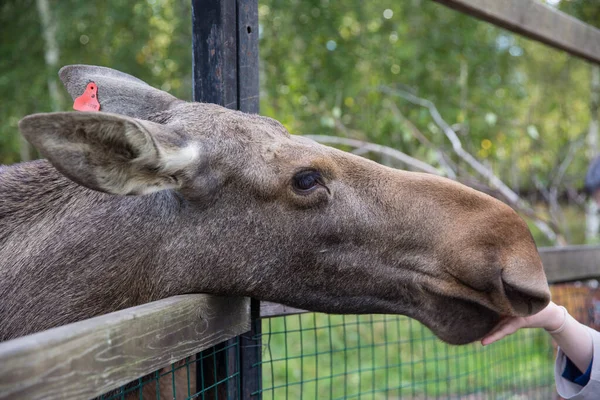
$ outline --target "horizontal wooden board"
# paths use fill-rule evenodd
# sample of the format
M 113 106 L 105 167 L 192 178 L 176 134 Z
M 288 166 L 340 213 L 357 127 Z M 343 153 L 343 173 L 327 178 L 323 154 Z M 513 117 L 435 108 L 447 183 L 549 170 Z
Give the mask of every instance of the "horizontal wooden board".
M 596 278 L 600 278 L 600 246 L 566 246 L 564 247 L 556 247 L 540 248 L 539 250 L 544 266 L 547 278 L 549 283 L 557 283 Z
M 290 315 L 304 313 L 308 312 L 308 311 L 276 303 L 264 301 L 260 303 L 260 317 L 272 317 L 286 315 Z
M 535 40 L 595 63 L 600 64 L 600 30 L 577 19 L 555 9 L 537 0 L 434 0 L 440 3 L 457 10 Z
M 249 298 L 225 298 L 206 295 L 184 295 L 170 298 L 45 331 L 6 342 L 0 343 L 0 399 L 89 399 L 104 393 L 170 364 L 249 330 Z

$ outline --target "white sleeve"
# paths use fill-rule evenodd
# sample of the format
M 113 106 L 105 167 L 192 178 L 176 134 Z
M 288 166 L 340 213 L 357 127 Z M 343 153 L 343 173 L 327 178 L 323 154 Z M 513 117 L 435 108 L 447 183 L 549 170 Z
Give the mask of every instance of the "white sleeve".
M 574 399 L 581 400 L 596 400 L 600 399 L 600 332 L 587 327 L 589 333 L 592 338 L 593 348 L 593 355 L 592 366 L 589 383 L 583 387 L 562 377 L 562 374 L 566 366 L 567 358 L 559 346 L 555 366 L 555 379 L 557 391 L 560 396 L 566 400 Z

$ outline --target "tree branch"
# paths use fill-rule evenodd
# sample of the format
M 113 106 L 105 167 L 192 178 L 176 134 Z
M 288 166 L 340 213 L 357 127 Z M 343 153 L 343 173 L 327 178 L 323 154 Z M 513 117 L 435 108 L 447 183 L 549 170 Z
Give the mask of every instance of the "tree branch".
M 380 86 L 379 91 L 386 94 L 402 98 L 414 104 L 418 105 L 427 109 L 434 122 L 435 122 L 451 143 L 454 152 L 479 174 L 487 180 L 491 186 L 496 188 L 507 200 L 509 204 L 520 210 L 526 210 L 528 213 L 535 214 L 532 207 L 493 173 L 492 171 L 477 160 L 469 153 L 463 149 L 462 143 L 456 133 L 451 127 L 443 118 L 435 105 L 431 101 L 419 97 L 407 91 L 399 89 L 394 89 L 384 86 Z M 557 233 L 558 229 L 556 226 L 552 227 L 545 221 L 540 218 L 535 218 L 534 223 L 547 238 L 554 243 L 564 244 L 564 239 Z
M 427 138 L 411 121 L 406 118 L 396 105 L 395 103 L 390 103 L 390 108 L 393 114 L 404 123 L 410 133 L 422 144 L 436 153 L 438 162 L 445 173 L 445 176 L 455 180 L 457 179 L 455 168 L 450 164 L 452 163 L 449 157 L 441 150 L 435 147 Z
M 354 147 L 352 148 L 360 149 L 363 153 L 368 152 L 372 152 L 388 156 L 416 169 L 423 172 L 441 176 L 442 172 L 428 164 L 423 162 L 404 153 L 389 147 L 362 141 L 354 139 L 323 135 L 303 135 L 303 136 L 324 144 L 333 144 Z

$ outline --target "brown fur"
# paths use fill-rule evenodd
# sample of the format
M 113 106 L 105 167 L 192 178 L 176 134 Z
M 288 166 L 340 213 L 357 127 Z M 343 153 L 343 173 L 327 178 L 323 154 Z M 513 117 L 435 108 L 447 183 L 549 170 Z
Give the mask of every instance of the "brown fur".
M 103 112 L 39 114 L 25 118 L 20 124 L 22 133 L 49 159 L 0 168 L 0 341 L 177 294 L 198 292 L 253 297 L 311 310 L 336 313 L 401 313 L 422 321 L 447 343 L 466 343 L 482 337 L 496 324 L 500 314 L 525 315 L 542 309 L 550 298 L 540 258 L 526 225 L 512 209 L 493 198 L 452 181 L 429 175 L 395 170 L 288 133 L 277 121 L 208 104 L 185 103 L 103 67 L 73 66 L 60 73 L 74 98 L 90 79 L 97 83 Z M 299 194 L 291 184 L 296 173 L 307 169 L 320 171 L 323 183 L 310 193 Z M 135 92 L 142 87 L 144 105 Z

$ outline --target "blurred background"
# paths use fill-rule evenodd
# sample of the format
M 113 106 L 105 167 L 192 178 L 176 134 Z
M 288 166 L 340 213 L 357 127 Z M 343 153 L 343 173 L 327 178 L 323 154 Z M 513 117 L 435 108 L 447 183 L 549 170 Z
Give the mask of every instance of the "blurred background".
M 327 0 L 260 0 L 261 114 L 280 120 L 293 134 L 320 135 L 316 139 L 394 167 L 423 171 L 423 161 L 432 172 L 453 178 L 508 202 L 528 220 L 538 245 L 598 243 L 598 211 L 583 195 L 583 182 L 588 163 L 598 152 L 598 99 L 600 95 L 600 70 L 584 61 L 464 15 L 428 0 L 331 1 Z M 38 157 L 20 137 L 16 123 L 27 114 L 71 109 L 72 103 L 56 74 L 61 65 L 80 63 L 102 65 L 124 71 L 181 98 L 191 101 L 191 2 L 187 0 L 105 1 L 99 2 L 68 0 L 1 0 L 0 13 L 0 164 L 9 164 Z M 546 3 L 595 26 L 600 26 L 600 2 L 585 0 L 546 0 Z

